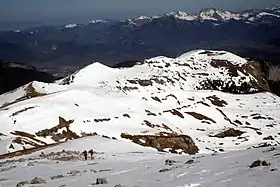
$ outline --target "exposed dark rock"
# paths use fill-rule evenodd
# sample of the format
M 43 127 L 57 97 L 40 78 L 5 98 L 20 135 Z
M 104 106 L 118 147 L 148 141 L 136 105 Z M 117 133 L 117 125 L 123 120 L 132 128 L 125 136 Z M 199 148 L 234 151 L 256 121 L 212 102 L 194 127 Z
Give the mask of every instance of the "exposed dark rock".
M 194 160 L 190 159 L 192 160 L 188 160 L 185 164 L 193 164 L 194 162 Z
M 183 114 L 177 110 L 175 109 L 170 110 L 162 111 L 165 113 L 170 112 L 171 114 L 179 116 L 180 118 L 184 118 Z
M 8 166 L 10 167 L 0 169 L 0 172 L 3 172 L 8 171 L 12 169 L 16 168 L 16 166 Z
M 121 135 L 122 138 L 131 139 L 133 142 L 143 146 L 146 146 L 155 148 L 159 151 L 164 151 L 165 148 L 169 148 L 171 153 L 172 152 L 176 153 L 176 150 L 179 149 L 183 150 L 184 153 L 190 154 L 194 154 L 198 152 L 198 148 L 195 144 L 191 137 L 187 135 L 179 135 L 170 133 L 166 133 L 161 135 L 131 135 L 123 133 Z
M 123 114 L 124 117 L 130 118 L 131 117 L 127 114 Z
M 30 183 L 28 182 L 30 181 L 22 181 L 18 183 L 17 183 L 16 187 L 22 187 Z
M 238 125 L 242 125 L 242 122 L 236 119 L 234 122 L 235 123 L 240 124 Z
M 209 136 L 212 137 L 222 138 L 229 137 L 236 137 L 240 136 L 245 133 L 245 132 L 231 128 L 229 129 L 228 129 L 213 136 Z
M 167 172 L 173 170 L 170 168 L 167 168 L 159 170 L 159 172 Z
M 52 139 L 56 142 L 60 142 L 60 141 L 65 139 L 65 141 L 79 138 L 79 136 L 74 132 L 70 130 L 70 123 L 71 125 L 74 121 L 75 120 L 70 120 L 66 121 L 64 118 L 60 117 L 59 118 L 59 124 L 54 127 L 49 129 L 45 129 L 40 131 L 34 134 L 38 135 L 36 136 L 44 137 L 51 136 Z M 62 128 L 66 128 L 65 129 L 61 131 L 63 132 L 58 132 L 58 130 L 64 129 Z
M 97 171 L 93 169 L 90 169 L 90 172 L 97 173 Z
M 64 178 L 64 175 L 60 174 L 59 175 L 53 176 L 52 175 L 51 180 L 60 179 L 60 178 Z
M 167 159 L 166 161 L 165 159 L 165 165 L 169 165 L 170 166 L 175 164 L 176 163 L 178 162 L 174 160 Z
M 108 118 L 104 118 L 102 119 L 93 119 L 95 120 L 93 121 L 98 123 L 99 122 L 110 121 L 112 119 Z
M 254 148 L 260 148 L 273 146 L 269 143 L 265 142 L 263 143 L 261 143 L 255 146 L 251 146 Z
M 30 162 L 26 165 L 29 166 L 33 166 L 36 165 L 32 162 Z
M 262 161 L 261 164 L 263 166 L 267 166 L 271 165 L 271 164 L 265 161 Z
M 262 166 L 267 166 L 272 165 L 264 160 L 262 162 L 261 160 L 257 160 L 255 161 L 248 167 L 252 168 Z
M 153 84 L 154 83 L 150 80 L 142 80 L 139 79 L 135 80 L 128 80 L 128 82 L 130 82 L 132 84 L 138 84 L 142 86 L 152 86 Z
M 81 173 L 81 172 L 77 170 L 74 170 L 67 173 L 67 174 L 71 176 L 75 176 Z
M 104 177 L 102 178 L 97 178 L 96 181 L 95 185 L 96 183 L 96 185 L 103 184 L 108 184 L 108 182 L 106 178 Z
M 30 184 L 43 184 L 47 182 L 43 179 L 38 177 L 33 178 L 30 182 Z
M 198 113 L 194 112 L 185 112 L 185 113 L 190 115 L 199 120 L 206 120 L 210 121 L 214 123 L 216 123 L 214 120 L 208 117 Z
M 262 152 L 271 152 L 277 150 L 275 147 L 272 147 L 269 149 Z
M 147 114 L 147 116 L 156 116 L 156 114 L 148 110 L 145 110 L 145 111 Z
M 227 103 L 227 102 L 219 98 L 215 95 L 206 97 L 209 101 L 210 100 L 212 104 L 217 106 L 219 107 L 223 107 L 228 104 Z
M 238 126 L 236 124 L 231 121 L 223 111 L 218 108 L 215 109 L 217 110 L 223 115 L 225 120 L 229 122 L 231 124 L 235 126 Z
M 103 169 L 99 170 L 99 172 L 104 172 L 113 171 L 110 169 Z
M 16 112 L 12 113 L 10 117 L 16 116 L 17 115 L 28 110 L 35 108 L 35 106 L 31 107 L 27 107 L 23 109 Z
M 261 161 L 259 160 L 254 161 L 249 167 L 252 168 L 261 166 Z
M 152 99 L 161 103 L 161 101 L 158 97 L 154 96 L 155 97 L 151 97 Z
M 271 136 L 267 136 L 269 137 L 264 137 L 263 140 L 273 140 L 275 139 Z
M 127 186 L 120 184 L 118 184 L 113 187 L 125 187 Z

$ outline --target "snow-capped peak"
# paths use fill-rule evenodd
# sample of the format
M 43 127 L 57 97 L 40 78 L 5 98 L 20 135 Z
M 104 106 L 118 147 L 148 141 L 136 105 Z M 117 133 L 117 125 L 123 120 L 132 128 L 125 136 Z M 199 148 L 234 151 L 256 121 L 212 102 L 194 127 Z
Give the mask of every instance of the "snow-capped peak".
M 64 27 L 66 28 L 74 28 L 78 26 L 77 24 L 69 24 Z
M 137 18 L 135 19 L 138 20 L 143 20 L 150 19 L 152 18 L 144 15 L 142 15 Z
M 196 15 L 192 15 L 185 12 L 179 11 L 175 12 L 172 12 L 166 15 L 171 16 L 173 16 L 178 19 L 185 20 L 190 20 L 188 21 L 194 20 L 198 17 Z
M 141 26 L 152 21 L 156 19 L 175 18 L 176 20 L 193 21 L 217 21 L 221 22 L 225 21 L 227 22 L 231 20 L 243 21 L 247 23 L 252 22 L 258 20 L 263 17 L 267 18 L 268 17 L 280 18 L 280 13 L 279 15 L 280 10 L 278 5 L 274 7 L 266 10 L 262 9 L 247 10 L 242 12 L 233 12 L 225 10 L 221 10 L 213 8 L 207 8 L 203 9 L 197 14 L 190 14 L 186 12 L 182 11 L 181 11 L 166 13 L 156 16 L 148 16 L 142 15 L 136 18 L 126 20 L 125 22 L 132 25 Z M 212 25 L 216 26 L 219 24 L 215 23 Z
M 217 16 L 216 9 L 208 8 L 210 9 L 204 9 L 199 13 L 199 17 L 203 20 L 217 20 Z
M 208 8 L 210 9 L 204 9 L 200 12 L 198 17 L 202 20 L 218 20 L 225 21 L 233 19 L 238 20 L 240 20 L 242 16 L 242 15 L 238 13 L 234 13 L 229 11 L 219 10 L 212 8 Z
M 107 23 L 109 21 L 103 20 L 93 20 L 88 23 L 90 23 L 94 24 L 95 23 Z

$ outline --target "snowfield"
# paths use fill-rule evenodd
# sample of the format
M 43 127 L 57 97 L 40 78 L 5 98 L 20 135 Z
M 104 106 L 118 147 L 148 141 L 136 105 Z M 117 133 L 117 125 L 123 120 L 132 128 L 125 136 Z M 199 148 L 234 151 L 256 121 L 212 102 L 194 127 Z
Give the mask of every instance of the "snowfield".
M 242 187 L 253 186 L 263 187 L 280 185 L 279 176 L 279 164 L 280 162 L 279 147 L 262 148 L 215 154 L 201 154 L 193 156 L 185 155 L 177 155 L 157 152 L 148 148 L 144 148 L 127 142 L 123 140 L 109 140 L 105 138 L 97 137 L 87 137 L 61 144 L 55 147 L 44 150 L 44 154 L 38 152 L 31 155 L 16 158 L 0 162 L 0 186 L 16 186 L 22 181 L 26 181 L 30 183 L 35 177 L 42 179 L 44 183 L 40 184 L 27 184 L 26 187 L 31 185 L 51 187 L 56 186 L 67 186 L 71 187 L 82 186 L 95 186 L 97 178 L 104 178 L 106 181 L 100 186 L 109 187 L 116 186 L 137 187 L 141 186 L 158 187 L 181 187 L 192 186 L 211 187 L 238 186 Z M 93 148 L 97 153 L 94 154 L 95 159 L 86 161 L 77 153 L 71 152 L 68 150 L 83 150 Z M 267 166 L 249 167 L 256 160 L 266 161 Z M 71 160 L 62 160 L 71 155 Z M 120 148 L 116 150 L 116 146 Z

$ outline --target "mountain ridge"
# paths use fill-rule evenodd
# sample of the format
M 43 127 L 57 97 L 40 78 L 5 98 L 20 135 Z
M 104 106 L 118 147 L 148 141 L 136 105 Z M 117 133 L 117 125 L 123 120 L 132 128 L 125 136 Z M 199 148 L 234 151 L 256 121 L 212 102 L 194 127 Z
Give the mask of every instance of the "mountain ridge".
M 210 153 L 256 147 L 266 145 L 277 145 L 280 121 L 278 117 L 279 113 L 280 98 L 274 94 L 268 92 L 263 86 L 267 86 L 261 75 L 254 73 L 258 66 L 254 66 L 254 72 L 247 68 L 251 62 L 234 54 L 224 51 L 195 50 L 181 55 L 176 58 L 171 58 L 160 56 L 142 61 L 131 67 L 117 68 L 111 68 L 99 63 L 94 63 L 65 78 L 50 84 L 35 81 L 13 91 L 0 96 L 0 119 L 4 125 L 1 129 L 1 153 L 20 151 L 42 147 L 87 136 L 98 135 L 112 139 L 126 140 L 161 151 L 181 154 Z

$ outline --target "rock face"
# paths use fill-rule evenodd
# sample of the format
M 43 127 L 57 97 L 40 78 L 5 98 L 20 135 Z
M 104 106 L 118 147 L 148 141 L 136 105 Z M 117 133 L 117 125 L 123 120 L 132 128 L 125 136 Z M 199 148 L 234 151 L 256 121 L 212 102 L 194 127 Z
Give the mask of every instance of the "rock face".
M 195 144 L 191 137 L 187 135 L 184 135 L 170 134 L 165 133 L 161 135 L 137 135 L 121 134 L 121 137 L 124 138 L 132 140 L 133 142 L 143 146 L 146 146 L 155 148 L 159 151 L 169 150 L 172 153 L 179 153 L 183 152 L 189 154 L 194 154 L 198 153 L 198 148 Z
M 6 92 L 11 91 L 23 85 L 27 84 L 32 81 L 38 81 L 50 83 L 54 81 L 56 79 L 53 75 L 43 72 L 38 71 L 35 67 L 26 65 L 9 62 L 1 62 L 0 60 L 0 94 L 2 94 Z

